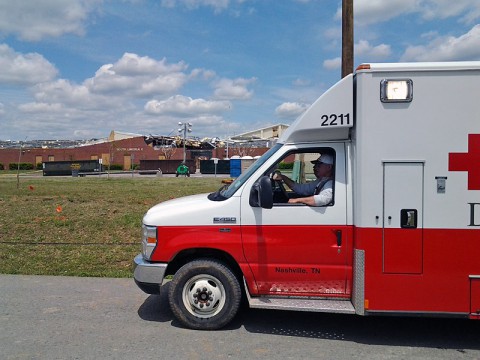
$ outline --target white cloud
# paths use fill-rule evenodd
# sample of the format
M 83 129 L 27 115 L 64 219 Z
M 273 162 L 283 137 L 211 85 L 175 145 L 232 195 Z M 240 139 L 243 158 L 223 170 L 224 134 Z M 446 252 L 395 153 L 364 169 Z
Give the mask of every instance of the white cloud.
M 332 59 L 328 59 L 323 62 L 323 67 L 328 70 L 335 70 L 341 68 L 342 59 L 339 57 Z
M 428 0 L 423 3 L 421 7 L 421 11 L 424 18 L 430 20 L 439 18 L 443 19 L 451 17 L 461 16 L 462 22 L 471 23 L 480 18 L 480 2 L 477 0 L 457 0 L 453 1 L 449 0 Z
M 275 112 L 277 116 L 284 118 L 290 118 L 290 119 L 298 117 L 301 114 L 309 107 L 309 104 L 300 103 L 296 102 L 285 102 L 276 108 Z
M 207 80 L 213 79 L 216 75 L 214 71 L 210 70 L 200 69 L 197 68 L 192 70 L 190 76 L 191 79 L 200 78 Z
M 116 63 L 103 65 L 96 73 L 94 77 L 86 80 L 84 84 L 91 92 L 102 94 L 123 92 L 121 93 L 137 97 L 141 97 L 152 96 L 162 94 L 171 94 L 178 91 L 188 81 L 188 75 L 184 72 L 188 66 L 183 62 L 172 64 L 167 63 L 165 58 L 159 61 L 148 57 L 141 57 L 135 54 L 130 53 L 126 53 Z
M 57 69 L 41 55 L 36 53 L 21 54 L 16 52 L 6 44 L 0 44 L 0 83 L 20 85 L 32 85 L 36 83 L 48 81 L 52 80 L 58 73 Z
M 33 88 L 35 100 L 39 103 L 54 104 L 64 104 L 64 106 L 80 109 L 101 109 L 105 106 L 108 106 L 109 102 L 106 98 L 99 96 L 93 96 L 86 86 L 76 84 L 64 79 L 60 79 L 53 82 L 39 84 Z
M 215 13 L 219 13 L 227 8 L 231 0 L 162 0 L 161 2 L 164 7 L 172 8 L 178 5 L 184 5 L 187 9 L 192 10 L 200 8 L 198 7 L 208 6 L 214 9 Z
M 360 57 L 368 57 L 368 61 L 377 60 L 383 60 L 387 58 L 391 55 L 391 45 L 382 44 L 374 46 L 365 40 L 361 40 L 354 45 L 355 58 Z M 336 70 L 341 68 L 342 64 L 342 57 L 337 57 L 332 59 L 328 59 L 323 62 L 323 67 L 328 70 Z
M 19 106 L 19 110 L 25 113 L 36 113 L 34 114 L 43 113 L 58 113 L 63 110 L 63 106 L 61 104 L 57 103 L 53 104 L 43 103 L 26 103 L 28 104 L 23 104 Z
M 161 74 L 184 71 L 188 66 L 182 61 L 175 64 L 168 64 L 165 58 L 159 61 L 151 58 L 147 56 L 141 57 L 136 54 L 130 53 L 125 53 L 120 60 L 111 66 L 110 70 L 119 75 L 128 76 L 140 76 L 145 75 L 149 76 L 152 74 Z
M 403 14 L 413 12 L 418 8 L 419 0 L 387 0 L 389 1 L 381 0 L 356 0 L 354 4 L 354 20 L 357 25 L 365 25 L 373 23 L 383 22 Z M 337 13 L 337 18 L 341 18 L 341 6 Z
M 398 0 L 355 0 L 354 5 L 354 20 L 357 25 L 365 25 L 384 22 L 402 15 L 411 14 L 418 14 L 426 20 L 443 19 L 458 16 L 462 16 L 462 21 L 470 23 L 480 18 L 480 2 L 476 0 Z M 337 11 L 336 18 L 341 20 L 341 6 Z
M 362 56 L 367 55 L 371 59 L 385 59 L 391 55 L 391 45 L 382 44 L 375 46 L 371 45 L 368 41 L 364 40 L 360 40 L 354 47 L 356 56 Z
M 309 79 L 297 78 L 292 82 L 292 86 L 293 85 L 297 87 L 303 87 L 308 86 L 312 83 L 311 82 Z
M 312 81 L 312 83 L 308 85 L 304 84 L 298 86 L 277 88 L 272 89 L 271 93 L 275 98 L 280 99 L 275 102 L 279 102 L 287 104 L 300 104 L 300 108 L 302 108 L 304 104 L 310 104 L 314 102 L 319 96 L 329 88 L 329 85 L 319 82 Z M 291 108 L 291 105 L 286 106 L 285 111 L 287 108 Z M 277 109 L 281 108 L 281 104 Z
M 215 84 L 215 88 L 214 94 L 217 99 L 232 100 L 245 100 L 250 99 L 253 95 L 253 90 L 249 90 L 247 86 L 256 82 L 256 78 L 252 78 L 248 79 L 243 78 L 231 79 L 224 78 L 219 80 Z
M 210 128 L 209 132 L 212 133 L 217 134 L 218 132 L 218 128 L 224 124 L 224 120 L 221 116 L 213 115 L 201 115 L 194 118 L 193 123 L 193 132 L 199 125 L 203 128 Z
M 98 133 L 96 129 L 82 129 L 78 130 L 74 130 L 73 132 L 73 135 L 75 139 L 89 139 L 96 138 L 98 135 Z
M 342 31 L 341 27 L 337 26 L 335 26 L 325 30 L 323 33 L 323 37 L 327 40 L 331 41 L 335 41 L 335 42 L 342 39 Z
M 255 82 L 256 78 L 246 79 L 242 78 L 232 79 L 222 78 L 216 80 L 215 72 L 203 69 L 195 69 L 187 73 L 188 67 L 184 62 L 170 63 L 164 59 L 158 60 L 126 52 L 116 63 L 102 65 L 93 76 L 79 84 L 67 79 L 57 79 L 38 83 L 30 87 L 34 101 L 25 101 L 17 106 L 17 111 L 22 114 L 28 114 L 28 120 L 20 120 L 15 124 L 32 133 L 41 132 L 48 135 L 48 129 L 55 129 L 55 133 L 63 133 L 68 128 L 74 136 L 102 136 L 97 132 L 88 129 L 115 128 L 130 129 L 135 122 L 135 128 L 156 132 L 185 118 L 195 121 L 197 134 L 214 131 L 216 126 L 223 124 L 222 114 L 232 110 L 233 105 L 229 100 L 246 100 L 254 94 L 247 87 Z M 181 95 L 171 96 L 190 81 L 202 81 L 207 85 L 213 86 L 216 100 L 195 99 Z M 142 109 L 141 100 L 156 98 L 145 103 Z M 4 47 L 10 54 L 12 50 Z
M 401 59 L 403 61 L 448 61 L 471 60 L 480 60 L 480 25 L 476 25 L 467 33 L 458 37 L 448 36 L 435 38 L 427 46 L 411 46 L 407 48 Z
M 144 82 L 139 90 L 138 94 L 142 96 L 160 94 L 168 94 L 178 90 L 183 87 L 187 80 L 187 76 L 182 73 L 174 73 L 163 76 L 158 76 L 150 81 Z
M 85 32 L 84 23 L 88 15 L 102 0 L 36 0 L 34 1 L 0 1 L 0 32 L 7 35 L 12 34 L 23 40 L 32 41 L 38 41 L 46 37 L 57 37 L 67 33 L 72 33 L 81 35 Z
M 145 108 L 146 113 L 153 114 L 185 116 L 195 116 L 220 113 L 227 111 L 231 109 L 231 103 L 227 101 L 209 101 L 202 99 L 192 99 L 192 98 L 180 95 L 175 95 L 163 101 L 152 100 L 146 103 Z

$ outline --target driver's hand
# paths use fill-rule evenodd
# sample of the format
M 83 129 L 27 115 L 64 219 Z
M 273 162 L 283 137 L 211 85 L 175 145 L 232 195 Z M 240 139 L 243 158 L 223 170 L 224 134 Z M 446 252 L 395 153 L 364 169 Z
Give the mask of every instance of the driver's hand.
M 282 181 L 282 175 L 280 171 L 276 170 L 273 175 L 272 178 L 273 180 L 278 181 Z

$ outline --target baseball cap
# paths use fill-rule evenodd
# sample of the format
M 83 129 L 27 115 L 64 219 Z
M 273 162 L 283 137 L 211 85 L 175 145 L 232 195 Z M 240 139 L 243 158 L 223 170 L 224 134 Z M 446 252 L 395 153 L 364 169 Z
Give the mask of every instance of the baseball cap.
M 322 154 L 318 159 L 311 161 L 312 164 L 319 163 L 324 163 L 329 165 L 333 165 L 334 161 L 333 160 L 333 156 L 328 154 Z

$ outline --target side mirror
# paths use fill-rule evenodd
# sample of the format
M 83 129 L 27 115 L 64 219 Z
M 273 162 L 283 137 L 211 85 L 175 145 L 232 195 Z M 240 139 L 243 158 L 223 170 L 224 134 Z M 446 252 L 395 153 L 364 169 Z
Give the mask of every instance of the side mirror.
M 250 193 L 249 202 L 250 206 L 255 207 L 261 207 L 267 209 L 271 209 L 273 206 L 273 196 L 271 180 L 268 176 L 262 176 L 253 186 Z

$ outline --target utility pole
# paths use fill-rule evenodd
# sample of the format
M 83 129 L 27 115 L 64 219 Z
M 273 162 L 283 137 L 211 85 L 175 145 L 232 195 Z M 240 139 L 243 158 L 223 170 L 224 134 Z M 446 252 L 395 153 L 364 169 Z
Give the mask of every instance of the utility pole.
M 342 0 L 342 78 L 352 73 L 353 73 L 354 59 L 354 35 L 353 12 L 353 0 Z
M 186 142 L 187 132 L 191 132 L 192 130 L 192 124 L 187 122 L 184 123 L 180 122 L 177 124 L 181 127 L 178 130 L 179 134 L 183 132 L 183 162 L 185 165 L 186 161 Z
M 25 139 L 23 143 L 20 143 L 19 158 L 18 157 L 17 170 L 17 177 L 16 175 L 17 181 L 17 185 L 16 183 L 17 189 L 19 189 L 19 187 L 20 179 L 19 181 L 20 175 L 20 166 L 21 158 L 23 150 L 23 146 L 24 146 L 27 139 L 27 137 L 25 137 Z

